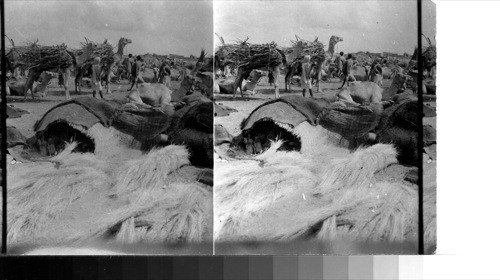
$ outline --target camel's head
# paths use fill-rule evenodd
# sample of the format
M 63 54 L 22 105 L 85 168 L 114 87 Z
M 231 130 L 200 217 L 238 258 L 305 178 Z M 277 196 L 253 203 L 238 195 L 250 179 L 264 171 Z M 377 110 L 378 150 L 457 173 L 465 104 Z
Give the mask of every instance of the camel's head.
M 263 71 L 259 70 L 254 70 L 252 74 L 251 73 L 252 81 L 257 82 L 264 76 L 265 76 L 265 73 Z
M 335 45 L 338 43 L 343 41 L 343 38 L 341 37 L 335 36 L 331 36 L 329 41 L 328 52 L 332 53 L 333 55 Z
M 333 44 L 331 43 L 335 44 L 339 42 L 342 42 L 343 40 L 343 38 L 341 37 L 335 36 L 331 36 L 330 39 L 330 44 Z
M 124 46 L 128 44 L 131 44 L 132 42 L 132 40 L 127 38 L 121 37 L 119 41 L 119 45 L 123 45 Z
M 58 73 L 47 71 L 45 71 L 40 75 L 39 80 L 41 83 L 46 85 L 50 83 L 51 80 L 58 77 Z

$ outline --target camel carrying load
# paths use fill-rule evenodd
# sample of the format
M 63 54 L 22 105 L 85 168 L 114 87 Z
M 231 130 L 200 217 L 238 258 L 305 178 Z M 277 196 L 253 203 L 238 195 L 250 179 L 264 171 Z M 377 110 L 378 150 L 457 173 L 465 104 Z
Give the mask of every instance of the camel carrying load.
M 291 54 L 286 54 L 278 48 L 275 42 L 264 44 L 253 44 L 247 43 L 248 38 L 244 41 L 240 42 L 237 44 L 224 44 L 216 50 L 215 55 L 220 62 L 220 67 L 231 66 L 237 69 L 237 74 L 233 89 L 233 98 L 235 97 L 237 89 L 240 88 L 241 94 L 243 98 L 242 81 L 249 76 L 252 71 L 256 69 L 271 72 L 273 79 L 269 82 L 274 85 L 275 91 L 275 98 L 279 97 L 278 81 L 281 67 L 287 63 L 288 59 L 294 58 L 298 50 L 294 50 Z
M 292 61 L 287 61 L 287 66 L 285 80 L 285 91 L 288 92 L 290 88 L 290 79 L 295 75 L 300 75 L 301 69 L 301 64 L 303 59 L 305 55 L 311 55 L 311 62 L 315 64 L 314 70 L 318 71 L 318 69 L 322 69 L 321 66 L 326 58 L 326 54 L 323 43 L 319 42 L 317 38 L 312 42 L 296 37 L 296 41 L 292 41 L 292 47 L 289 48 L 284 52 L 288 54 L 291 53 L 296 49 L 301 49 L 297 57 Z M 316 75 L 312 75 L 313 77 Z
M 56 46 L 43 46 L 33 43 L 23 48 L 23 52 L 18 56 L 14 66 L 19 67 L 24 70 L 32 70 L 36 72 L 41 72 L 53 69 L 63 68 L 67 68 L 73 66 L 73 59 L 71 55 L 67 52 L 67 46 L 64 44 Z
M 81 42 L 81 49 L 72 50 L 75 56 L 75 92 L 80 92 L 79 89 L 82 77 L 90 75 L 90 69 L 92 65 L 93 60 L 98 56 L 101 60 L 101 64 L 106 65 L 113 64 L 115 61 L 115 55 L 113 51 L 113 47 L 109 43 L 105 42 L 103 44 L 99 44 L 90 40 L 86 38 L 86 42 Z
M 80 57 L 81 53 L 88 52 L 91 54 L 87 57 L 85 57 L 85 60 L 81 61 L 77 60 L 77 64 L 83 67 L 90 65 L 96 57 L 101 57 L 101 63 L 104 64 L 114 63 L 115 59 L 112 45 L 106 42 L 102 44 L 98 44 L 89 40 L 88 39 L 85 43 L 81 42 L 81 48 L 74 51 L 76 56 Z
M 33 88 L 33 83 L 38 79 L 43 72 L 48 71 L 62 74 L 62 83 L 59 84 L 65 88 L 65 96 L 66 100 L 70 99 L 68 84 L 71 68 L 78 65 L 78 61 L 83 62 L 90 56 L 90 52 L 86 51 L 78 53 L 68 49 L 65 44 L 57 46 L 42 46 L 37 44 L 37 42 L 19 47 L 15 46 L 11 40 L 13 47 L 8 53 L 6 63 L 10 71 L 17 72 L 16 68 L 24 71 L 28 71 L 28 75 L 23 90 L 24 99 L 27 99 L 28 90 L 30 90 L 34 99 L 35 97 Z

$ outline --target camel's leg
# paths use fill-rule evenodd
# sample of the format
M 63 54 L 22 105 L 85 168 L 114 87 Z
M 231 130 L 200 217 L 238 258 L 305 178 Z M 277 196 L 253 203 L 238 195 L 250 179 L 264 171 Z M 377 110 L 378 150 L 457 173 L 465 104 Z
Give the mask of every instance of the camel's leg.
M 70 99 L 69 89 L 68 85 L 69 87 L 70 70 L 71 69 L 68 68 L 64 69 L 63 76 L 64 83 L 63 84 L 65 91 L 65 99 L 68 100 Z
M 17 68 L 14 68 L 13 73 L 13 77 L 17 80 L 20 76 L 20 71 L 19 67 L 15 67 Z
M 30 90 L 32 95 L 32 98 L 35 99 L 33 91 L 33 84 L 36 78 L 36 76 L 39 76 L 39 74 L 35 73 L 31 70 L 30 70 L 27 78 L 26 83 L 23 89 L 24 96 L 24 100 L 28 99 L 27 98 L 28 90 Z
M 107 68 L 106 77 L 106 94 L 110 94 L 109 85 L 111 77 L 111 68 L 109 68 L 108 70 Z
M 317 91 L 318 93 L 322 92 L 320 86 L 321 74 L 323 62 L 319 63 L 317 67 L 318 67 L 317 72 L 317 78 L 316 76 L 317 82 L 316 82 L 317 84 Z
M 78 88 L 80 85 L 82 73 L 82 71 L 78 69 L 76 70 L 75 79 L 75 94 L 79 94 L 81 90 L 81 86 L 79 92 Z
M 237 71 L 237 75 L 234 83 L 233 90 L 233 99 L 235 99 L 235 96 L 238 88 L 240 88 L 241 94 L 243 98 L 242 81 L 242 79 L 243 71 L 239 69 Z
M 278 83 L 279 75 L 279 67 L 275 67 L 273 70 L 274 81 L 275 93 L 275 98 L 279 98 L 280 97 L 279 92 L 279 86 L 278 88 L 279 82 Z
M 290 67 L 285 76 L 285 92 L 290 92 L 291 90 L 290 80 L 290 76 L 292 76 L 293 70 L 293 69 L 294 68 Z

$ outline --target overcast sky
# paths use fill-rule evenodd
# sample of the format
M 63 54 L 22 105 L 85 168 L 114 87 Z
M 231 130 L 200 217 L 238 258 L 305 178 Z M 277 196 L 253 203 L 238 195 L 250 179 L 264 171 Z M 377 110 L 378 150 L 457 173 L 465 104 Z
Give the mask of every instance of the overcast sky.
M 164 54 L 199 55 L 202 47 L 209 51 L 213 49 L 213 5 L 211 1 L 46 1 L 25 1 L 7 0 L 5 4 L 6 12 L 6 33 L 18 45 L 28 41 L 32 42 L 38 38 L 41 45 L 54 45 L 64 43 L 71 47 L 79 47 L 85 37 L 98 42 L 103 42 L 106 37 L 115 46 L 121 36 L 131 39 L 133 43 L 126 46 L 125 53 L 141 54 L 150 53 Z M 10 43 L 6 42 L 9 48 Z
M 295 40 L 295 35 L 311 41 L 318 35 L 320 41 L 327 45 L 331 35 L 342 36 L 344 41 L 337 45 L 336 51 L 353 52 L 362 51 L 381 52 L 412 53 L 417 44 L 417 10 L 416 1 L 400 0 L 370 1 L 366 0 L 350 1 L 242 1 L 227 1 L 215 0 L 214 5 L 214 31 L 223 37 L 226 43 L 232 43 L 238 39 L 245 39 L 248 35 L 250 43 L 265 43 L 274 41 L 281 46 L 289 46 L 291 40 Z M 423 10 L 423 32 L 434 41 L 436 29 L 436 16 L 435 5 L 429 1 L 424 1 Z M 218 39 L 214 34 L 215 46 L 221 45 Z

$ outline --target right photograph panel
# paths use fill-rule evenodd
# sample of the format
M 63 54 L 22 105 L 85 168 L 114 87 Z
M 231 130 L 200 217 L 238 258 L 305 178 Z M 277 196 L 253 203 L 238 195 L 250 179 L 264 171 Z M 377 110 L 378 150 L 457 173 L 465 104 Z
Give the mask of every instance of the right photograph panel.
M 220 254 L 417 254 L 419 238 L 419 168 L 423 168 L 424 249 L 426 254 L 433 254 L 436 248 L 436 40 L 435 5 L 428 0 L 422 3 L 422 57 L 418 55 L 418 18 L 416 1 L 214 1 L 214 100 L 214 153 L 214 252 Z M 423 120 L 419 120 L 418 91 L 418 60 L 423 64 Z M 419 134 L 425 146 L 419 150 Z

